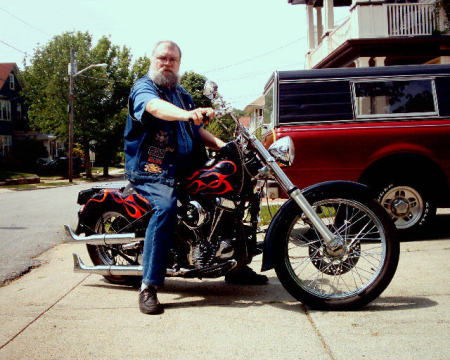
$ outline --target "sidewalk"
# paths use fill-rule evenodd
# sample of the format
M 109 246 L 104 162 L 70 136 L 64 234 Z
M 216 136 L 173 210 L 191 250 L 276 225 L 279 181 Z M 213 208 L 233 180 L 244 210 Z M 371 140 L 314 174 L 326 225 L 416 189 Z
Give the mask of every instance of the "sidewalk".
M 382 296 L 363 310 L 352 312 L 325 312 L 308 310 L 287 294 L 278 281 L 273 271 L 267 273 L 271 281 L 266 287 L 226 285 L 222 278 L 211 280 L 168 279 L 166 286 L 160 293 L 160 301 L 165 304 L 165 313 L 157 316 L 147 316 L 140 313 L 137 304 L 137 290 L 130 287 L 108 284 L 98 275 L 76 274 L 72 272 L 72 253 L 77 251 L 85 262 L 89 263 L 84 246 L 69 244 L 61 244 L 45 253 L 38 259 L 43 265 L 0 289 L 0 359 L 197 359 L 422 359 L 450 359 L 450 321 L 449 260 L 450 240 L 402 242 L 399 268 L 392 283 Z M 259 269 L 261 260 L 258 256 L 253 264 L 255 269 Z

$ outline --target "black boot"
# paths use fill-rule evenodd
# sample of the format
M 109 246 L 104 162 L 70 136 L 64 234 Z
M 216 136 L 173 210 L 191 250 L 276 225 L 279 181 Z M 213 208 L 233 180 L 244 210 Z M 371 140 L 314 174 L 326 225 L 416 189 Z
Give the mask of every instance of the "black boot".
M 264 285 L 268 282 L 268 278 L 264 275 L 258 274 L 251 269 L 251 268 L 247 266 L 243 266 L 242 268 L 237 271 L 232 273 L 225 276 L 225 281 L 230 284 L 243 285 Z
M 160 314 L 164 311 L 163 307 L 159 302 L 157 298 L 157 291 L 155 287 L 149 286 L 139 292 L 139 307 L 141 312 L 145 314 Z

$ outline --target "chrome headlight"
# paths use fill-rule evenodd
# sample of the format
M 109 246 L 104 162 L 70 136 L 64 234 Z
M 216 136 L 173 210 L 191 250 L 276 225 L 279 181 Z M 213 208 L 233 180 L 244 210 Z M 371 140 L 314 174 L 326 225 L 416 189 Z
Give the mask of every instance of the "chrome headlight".
M 271 145 L 268 150 L 270 154 L 274 157 L 276 161 L 284 165 L 289 166 L 293 165 L 295 152 L 294 144 L 292 140 L 288 135 L 278 140 Z

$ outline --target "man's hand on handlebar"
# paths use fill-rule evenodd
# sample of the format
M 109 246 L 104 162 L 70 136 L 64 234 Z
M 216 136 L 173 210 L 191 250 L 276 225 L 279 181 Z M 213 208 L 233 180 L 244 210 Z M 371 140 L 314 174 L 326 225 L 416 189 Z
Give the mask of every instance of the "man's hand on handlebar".
M 207 124 L 210 120 L 214 118 L 215 113 L 213 108 L 198 108 L 188 112 L 188 117 L 189 121 L 192 121 L 195 125 L 199 125 L 203 123 Z

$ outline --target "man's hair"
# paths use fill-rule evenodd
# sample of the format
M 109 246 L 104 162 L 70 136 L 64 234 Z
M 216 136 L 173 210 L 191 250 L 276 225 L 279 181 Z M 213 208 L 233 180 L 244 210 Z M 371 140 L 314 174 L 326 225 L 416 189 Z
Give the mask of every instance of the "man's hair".
M 180 59 L 181 59 L 182 52 L 181 51 L 180 47 L 174 42 L 170 40 L 163 40 L 158 42 L 157 42 L 154 47 L 152 51 L 152 56 L 154 56 L 154 54 L 159 45 L 164 44 L 169 44 L 170 47 L 177 49 L 178 53 L 179 51 Z

